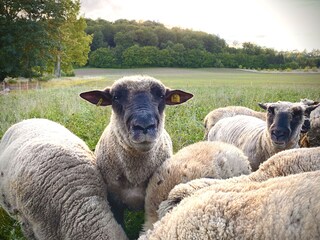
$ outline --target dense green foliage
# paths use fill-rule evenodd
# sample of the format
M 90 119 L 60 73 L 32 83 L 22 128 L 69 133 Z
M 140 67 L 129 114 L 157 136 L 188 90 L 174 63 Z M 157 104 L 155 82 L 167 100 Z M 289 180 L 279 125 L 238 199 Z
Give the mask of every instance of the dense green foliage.
M 6 95 L 0 95 L 0 138 L 11 125 L 23 119 L 39 117 L 54 120 L 64 125 L 81 138 L 93 149 L 97 142 L 109 119 L 111 111 L 109 107 L 97 107 L 79 98 L 79 92 L 97 89 L 102 89 L 107 85 L 111 85 L 114 80 L 124 75 L 139 74 L 146 74 L 156 77 L 169 87 L 173 89 L 180 89 L 194 93 L 194 98 L 184 104 L 177 106 L 167 106 L 166 111 L 166 128 L 172 139 L 175 152 L 183 147 L 203 139 L 204 130 L 202 122 L 207 113 L 216 108 L 231 105 L 240 105 L 259 110 L 258 102 L 278 101 L 279 100 L 298 101 L 302 98 L 314 99 L 319 101 L 320 73 L 276 73 L 257 73 L 238 70 L 224 69 L 197 69 L 150 68 L 146 69 L 110 69 L 104 72 L 103 77 L 91 78 L 77 78 L 41 83 L 41 88 L 37 90 L 21 91 L 13 91 Z M 0 239 L 7 240 L 22 239 L 17 223 L 10 219 L 0 208 Z M 143 213 L 136 214 L 129 212 L 126 217 L 127 233 L 131 240 L 137 238 L 143 219 Z M 94 71 L 94 69 L 86 69 L 86 71 Z
M 0 81 L 4 80 L 5 77 L 10 76 L 10 77 L 21 76 L 29 78 L 55 72 L 57 76 L 61 76 L 61 69 L 67 73 L 72 72 L 73 65 L 85 65 L 87 61 L 89 49 L 89 45 L 92 39 L 83 31 L 86 27 L 86 21 L 82 18 L 77 17 L 80 10 L 80 0 L 60 0 L 62 1 L 50 0 L 45 1 L 39 0 L 26 1 L 20 0 L 6 0 L 0 2 Z
M 313 50 L 311 53 L 294 51 L 290 52 L 279 52 L 269 48 L 265 48 L 249 42 L 243 43 L 241 48 L 228 47 L 225 40 L 215 35 L 202 32 L 185 29 L 175 28 L 168 29 L 163 24 L 149 21 L 141 22 L 123 20 L 119 20 L 112 22 L 100 19 L 96 20 L 87 19 L 87 27 L 86 32 L 93 35 L 89 65 L 93 67 L 115 68 L 128 67 L 185 67 L 189 68 L 218 67 L 259 69 L 289 69 L 320 68 L 320 50 Z
M 73 72 L 73 68 L 87 64 L 92 67 L 107 68 L 172 67 L 197 68 L 217 67 L 257 69 L 312 69 L 317 70 L 320 66 L 320 50 L 306 51 L 279 52 L 273 49 L 259 46 L 249 42 L 243 43 L 240 48 L 230 47 L 225 40 L 213 34 L 174 27 L 169 29 L 161 23 L 149 21 L 140 22 L 121 19 L 114 22 L 110 22 L 102 19 L 95 20 L 79 18 L 80 0 L 50 0 L 46 1 L 38 0 L 27 1 L 19 0 L 0 1 L 0 81 L 4 80 L 6 76 L 13 77 L 21 76 L 29 78 L 40 76 L 46 74 L 60 76 L 64 73 L 70 76 Z M 91 56 L 88 62 L 88 52 Z

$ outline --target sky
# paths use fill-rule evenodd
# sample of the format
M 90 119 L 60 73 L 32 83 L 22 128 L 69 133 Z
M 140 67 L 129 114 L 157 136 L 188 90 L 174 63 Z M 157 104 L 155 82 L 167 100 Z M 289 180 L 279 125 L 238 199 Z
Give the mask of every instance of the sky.
M 263 47 L 272 48 L 279 51 L 307 50 L 320 49 L 320 0 L 196 0 L 126 0 L 80 0 L 81 4 L 81 15 L 86 18 L 96 19 L 100 18 L 112 22 L 121 19 L 144 21 L 148 20 L 158 22 L 163 24 L 167 27 L 179 27 L 185 29 L 190 29 L 196 31 L 201 31 L 216 35 L 225 40 L 230 45 L 240 45 L 244 42 L 251 42 Z

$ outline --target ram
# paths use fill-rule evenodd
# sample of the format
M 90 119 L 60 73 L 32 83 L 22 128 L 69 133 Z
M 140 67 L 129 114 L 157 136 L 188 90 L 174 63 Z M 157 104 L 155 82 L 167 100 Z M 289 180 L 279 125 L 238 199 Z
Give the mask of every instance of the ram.
M 0 204 L 11 216 L 20 222 L 24 234 L 27 239 L 50 240 L 75 239 L 79 240 L 92 239 L 128 239 L 121 227 L 116 221 L 106 200 L 106 186 L 95 164 L 95 157 L 84 142 L 60 124 L 44 119 L 29 119 L 11 126 L 6 132 L 1 140 L 0 147 Z
M 103 91 L 98 90 L 81 93 L 81 97 L 93 104 L 104 106 L 112 105 L 112 110 L 110 122 L 102 134 L 97 144 L 95 151 L 97 159 L 97 165 L 108 188 L 108 199 L 117 221 L 123 225 L 123 213 L 126 208 L 133 210 L 139 210 L 144 208 L 145 191 L 150 177 L 163 161 L 172 156 L 172 142 L 170 137 L 164 128 L 164 123 L 165 119 L 164 110 L 166 105 L 174 105 L 183 103 L 193 97 L 192 94 L 179 90 L 173 90 L 166 87 L 157 79 L 147 76 L 142 76 L 138 75 L 125 77 L 118 80 L 110 87 L 105 88 Z

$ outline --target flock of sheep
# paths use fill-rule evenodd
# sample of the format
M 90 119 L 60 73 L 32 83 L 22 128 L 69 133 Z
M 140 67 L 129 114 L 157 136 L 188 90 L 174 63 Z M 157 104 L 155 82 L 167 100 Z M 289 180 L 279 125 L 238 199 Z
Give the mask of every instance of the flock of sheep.
M 233 106 L 213 110 L 205 117 L 205 140 L 186 147 L 173 154 L 171 138 L 164 128 L 165 106 L 181 104 L 192 98 L 192 94 L 179 90 L 169 89 L 158 80 L 148 76 L 129 76 L 118 80 L 111 86 L 101 91 L 97 90 L 81 93 L 81 97 L 92 104 L 112 107 L 110 122 L 101 136 L 93 154 L 84 142 L 60 124 L 44 119 L 29 119 L 15 124 L 7 130 L 0 142 L 0 204 L 11 216 L 20 222 L 24 235 L 29 239 L 127 239 L 124 229 L 124 209 L 145 210 L 145 221 L 139 239 L 320 239 L 320 103 L 306 99 L 296 102 L 279 102 L 259 104 L 266 112 L 258 112 L 245 107 Z

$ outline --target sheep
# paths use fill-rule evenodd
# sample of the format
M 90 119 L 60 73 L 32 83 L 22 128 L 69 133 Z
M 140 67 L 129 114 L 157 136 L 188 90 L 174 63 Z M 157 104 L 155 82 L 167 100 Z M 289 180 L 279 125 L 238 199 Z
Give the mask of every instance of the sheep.
M 267 120 L 266 119 L 267 114 L 264 112 L 255 111 L 249 108 L 241 106 L 226 106 L 228 107 L 223 107 L 215 109 L 210 112 L 205 116 L 204 121 L 204 125 L 205 131 L 204 136 L 204 140 L 208 140 L 208 134 L 210 130 L 219 120 L 223 118 L 230 117 L 238 115 L 244 115 L 256 117 L 263 120 Z M 300 140 L 299 145 L 301 146 L 305 146 L 304 141 L 306 132 L 310 129 L 310 125 L 309 116 L 305 116 L 305 120 L 303 125 L 302 126 Z M 316 102 L 312 100 L 306 99 L 301 99 L 300 102 L 304 104 L 309 106 L 314 105 L 316 105 L 320 102 Z
M 107 87 L 102 91 L 97 90 L 81 93 L 81 97 L 93 104 L 104 106 L 112 105 L 112 110 L 110 122 L 104 131 L 96 146 L 95 152 L 97 159 L 97 165 L 107 186 L 108 192 L 108 199 L 112 209 L 118 222 L 124 225 L 123 213 L 125 209 L 136 210 L 143 210 L 146 189 L 149 179 L 153 173 L 160 165 L 164 160 L 172 156 L 172 142 L 170 137 L 164 128 L 164 113 L 165 105 L 176 105 L 185 102 L 193 97 L 192 94 L 179 90 L 172 90 L 166 87 L 158 80 L 149 76 L 137 76 L 124 77 L 116 81 L 111 87 Z
M 309 122 L 308 129 L 304 132 L 302 137 L 300 141 L 300 146 L 303 147 L 315 147 L 320 146 L 320 108 L 318 107 L 312 111 L 308 119 Z M 320 103 L 318 102 L 307 99 L 301 99 L 301 102 L 303 102 L 307 105 L 316 105 Z
M 310 148 L 311 147 L 315 147 L 320 146 L 320 107 L 318 107 L 310 113 L 310 129 L 307 134 Z
M 249 108 L 241 106 L 226 106 L 228 107 L 223 107 L 215 109 L 210 112 L 205 116 L 204 121 L 205 132 L 204 135 L 204 140 L 208 140 L 208 134 L 210 130 L 219 120 L 223 118 L 230 117 L 238 115 L 244 115 L 256 117 L 263 120 L 266 120 L 266 114 L 265 112 L 261 112 L 255 111 Z
M 207 187 L 196 192 L 188 198 L 186 198 L 175 208 L 154 225 L 154 229 L 147 232 L 147 234 L 140 237 L 139 240 L 170 239 L 268 239 L 320 239 L 320 204 L 319 200 L 320 196 L 319 184 L 320 180 L 320 170 L 288 176 L 273 178 L 263 182 L 248 182 L 230 183 L 226 180 L 220 180 L 220 184 Z
M 218 121 L 210 130 L 208 136 L 208 141 L 222 141 L 233 144 L 240 148 L 247 155 L 251 165 L 252 171 L 256 171 L 261 163 L 276 153 L 285 149 L 298 148 L 301 128 L 304 122 L 304 115 L 309 113 L 319 105 L 307 106 L 302 103 L 295 103 L 280 101 L 273 103 L 260 104 L 258 105 L 267 111 L 267 120 L 264 121 L 255 117 L 242 115 L 224 118 Z
M 313 148 L 299 148 L 282 151 L 274 155 L 260 165 L 258 170 L 248 175 L 230 178 L 227 181 L 231 183 L 246 182 L 262 182 L 272 178 L 297 174 L 301 173 L 320 170 L 320 147 L 315 147 Z M 203 178 L 201 179 L 194 180 L 184 184 L 180 184 L 175 187 L 170 192 L 166 200 L 160 204 L 158 213 L 160 218 L 164 216 L 169 211 L 185 198 L 191 195 L 198 190 L 212 185 L 219 184 L 219 181 L 213 179 Z
M 44 119 L 28 119 L 15 124 L 8 129 L 0 142 L 0 204 L 10 215 L 21 223 L 23 234 L 29 239 L 49 240 L 66 239 L 128 239 L 121 227 L 116 221 L 106 200 L 106 187 L 94 163 L 95 157 L 84 142 L 60 124 Z
M 248 174 L 251 172 L 249 162 L 241 150 L 234 146 L 233 145 L 221 142 L 197 142 L 180 150 L 170 158 L 163 162 L 163 163 L 152 176 L 148 184 L 145 201 L 145 221 L 143 229 L 145 231 L 152 228 L 152 224 L 158 220 L 157 210 L 161 202 L 166 199 L 171 189 L 176 185 L 180 183 L 184 183 L 196 178 L 207 177 L 220 179 L 224 179 L 244 174 Z

